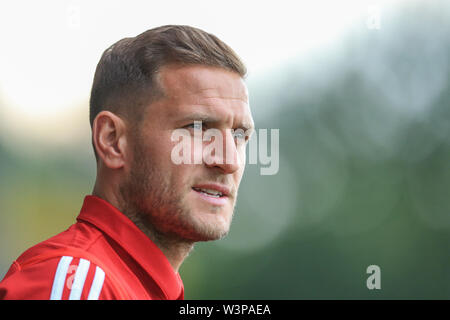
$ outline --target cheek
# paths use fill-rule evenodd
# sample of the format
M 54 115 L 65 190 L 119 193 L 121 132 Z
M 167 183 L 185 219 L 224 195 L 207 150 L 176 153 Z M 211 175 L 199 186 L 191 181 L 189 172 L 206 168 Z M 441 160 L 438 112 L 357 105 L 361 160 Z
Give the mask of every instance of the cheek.
M 244 171 L 246 162 L 246 150 L 245 145 L 241 147 L 240 148 L 238 154 L 240 167 L 241 167 L 242 172 Z
M 147 148 L 147 161 L 149 161 L 155 166 L 168 168 L 169 166 L 173 164 L 171 158 L 171 153 L 177 142 L 172 142 L 170 138 L 170 131 L 164 131 L 157 134 L 152 135 L 147 137 L 146 150 Z
M 236 188 L 238 189 L 242 178 L 243 176 L 244 171 L 245 167 L 243 165 L 240 169 L 235 172 L 233 176 Z

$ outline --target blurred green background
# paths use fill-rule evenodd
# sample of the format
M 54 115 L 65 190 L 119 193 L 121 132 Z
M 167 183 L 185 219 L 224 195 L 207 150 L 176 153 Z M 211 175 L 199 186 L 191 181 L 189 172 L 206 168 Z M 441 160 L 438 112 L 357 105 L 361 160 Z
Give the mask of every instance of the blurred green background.
M 446 1 L 398 1 L 394 4 L 375 2 L 364 4 L 368 10 L 354 16 L 345 29 L 330 42 L 310 48 L 307 53 L 265 59 L 266 67 L 250 74 L 248 80 L 251 104 L 257 128 L 276 128 L 280 130 L 280 170 L 276 176 L 261 176 L 259 165 L 247 165 L 230 234 L 224 240 L 198 244 L 180 269 L 187 299 L 449 299 L 450 290 L 450 3 Z M 3 76 L 0 86 L 0 277 L 5 274 L 11 262 L 27 248 L 65 229 L 75 221 L 85 195 L 91 192 L 95 177 L 95 160 L 91 149 L 86 98 L 69 102 L 75 106 L 63 115 L 50 112 L 42 116 L 37 108 L 32 114 L 8 112 L 18 104 L 9 94 L 9 78 Z M 275 26 L 283 17 L 282 12 L 292 11 L 283 28 L 290 27 L 294 30 L 279 51 L 315 35 L 307 30 L 296 36 L 297 23 L 295 9 L 298 2 L 283 2 L 276 20 L 266 20 Z M 248 26 L 246 41 L 260 50 L 271 47 L 273 39 L 256 34 L 259 25 Z M 366 268 L 374 264 L 381 267 L 381 290 L 368 290 Z M 12 56 L 17 53 L 24 60 L 33 59 L 35 51 L 45 52 L 45 47 L 31 47 L 28 52 L 15 51 L 15 41 L 3 43 Z M 66 38 L 51 38 L 63 47 L 73 45 L 72 36 L 89 45 L 94 39 L 86 40 L 69 27 Z M 39 136 L 32 128 L 40 120 L 48 127 L 57 122 L 57 129 Z M 64 2 L 81 9 L 83 23 L 88 23 L 94 14 L 80 2 Z M 262 5 L 267 9 L 278 4 L 255 2 L 248 17 L 250 23 Z M 74 51 L 75 57 L 89 56 L 94 64 L 102 52 Z M 24 75 L 22 96 L 30 95 L 26 86 L 43 86 L 37 81 L 30 83 Z M 94 18 L 98 31 L 107 12 Z M 19 75 L 29 73 L 17 63 L 12 67 Z M 8 4 L 2 3 L 3 15 L 11 14 Z M 12 64 L 0 51 L 3 67 Z M 76 64 L 78 60 L 63 60 L 61 66 Z M 107 40 L 110 44 L 121 37 L 114 33 Z M 333 28 L 326 19 L 318 22 L 325 28 Z M 50 85 L 44 95 L 57 96 Z M 116 3 L 107 10 L 118 10 L 121 2 Z M 26 18 L 18 22 L 33 28 Z M 87 74 L 93 76 L 92 62 Z M 234 49 L 239 53 L 239 39 Z M 65 78 L 52 80 L 65 83 Z M 80 86 L 85 92 L 89 84 Z M 3 27 L 1 33 L 11 33 Z M 223 29 L 234 27 L 224 24 Z

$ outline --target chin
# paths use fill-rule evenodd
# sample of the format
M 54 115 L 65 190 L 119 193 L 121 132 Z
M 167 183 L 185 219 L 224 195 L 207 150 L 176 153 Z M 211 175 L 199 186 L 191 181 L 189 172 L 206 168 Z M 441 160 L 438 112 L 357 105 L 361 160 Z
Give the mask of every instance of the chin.
M 197 233 L 193 240 L 195 242 L 201 242 L 214 241 L 222 239 L 228 234 L 228 230 L 213 230 L 215 231 Z
M 193 218 L 189 224 L 191 225 L 191 230 L 189 238 L 194 241 L 209 241 L 218 240 L 224 238 L 228 234 L 230 227 L 231 222 L 231 218 L 229 214 L 222 213 L 204 212 L 198 212 L 196 217 L 191 217 Z

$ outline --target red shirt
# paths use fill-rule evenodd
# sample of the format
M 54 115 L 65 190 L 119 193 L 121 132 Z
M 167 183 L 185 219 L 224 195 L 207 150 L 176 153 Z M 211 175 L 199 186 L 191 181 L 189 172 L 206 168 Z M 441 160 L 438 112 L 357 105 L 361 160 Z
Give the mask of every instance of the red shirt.
M 65 231 L 25 251 L 12 265 L 0 284 L 0 299 L 50 299 L 54 300 L 79 299 L 167 299 L 184 299 L 184 287 L 179 274 L 174 271 L 164 254 L 132 221 L 113 206 L 104 200 L 94 196 L 86 196 L 80 213 L 75 224 Z

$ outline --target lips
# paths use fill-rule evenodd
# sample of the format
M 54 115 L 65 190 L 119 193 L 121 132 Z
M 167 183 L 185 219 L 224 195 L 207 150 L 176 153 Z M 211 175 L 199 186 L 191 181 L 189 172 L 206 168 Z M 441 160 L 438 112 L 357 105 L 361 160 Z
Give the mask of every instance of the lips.
M 218 198 L 223 196 L 222 192 L 212 189 L 197 188 L 193 187 L 194 191 L 201 192 L 207 195 L 215 197 L 219 197 Z
M 218 184 L 202 184 L 200 185 L 196 185 L 192 187 L 192 190 L 196 192 L 200 197 L 202 199 L 212 204 L 217 205 L 225 205 L 228 201 L 230 193 L 230 188 L 224 185 Z
M 230 188 L 221 184 L 210 183 L 206 184 L 199 184 L 192 187 L 193 190 L 199 192 L 205 193 L 207 195 L 217 197 L 228 197 L 230 194 Z

